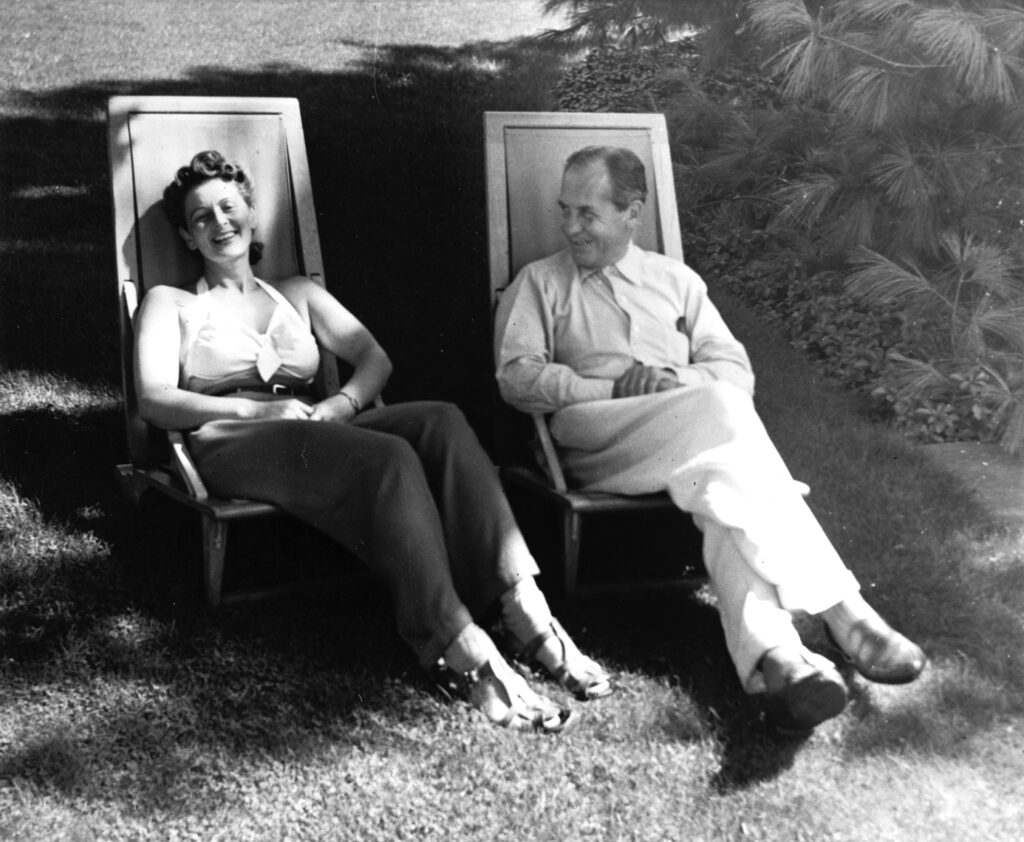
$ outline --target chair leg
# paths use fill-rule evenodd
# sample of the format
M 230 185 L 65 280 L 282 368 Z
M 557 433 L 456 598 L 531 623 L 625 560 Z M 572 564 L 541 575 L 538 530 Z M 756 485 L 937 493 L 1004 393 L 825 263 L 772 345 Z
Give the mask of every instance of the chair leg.
M 216 607 L 220 602 L 227 541 L 228 523 L 204 516 L 202 520 L 203 553 L 204 571 L 204 584 L 207 603 L 212 607 Z
M 576 589 L 581 536 L 582 518 L 576 511 L 568 510 L 564 513 L 563 524 L 563 587 L 565 599 L 569 602 L 574 597 Z
M 119 465 L 116 467 L 115 478 L 120 494 L 135 508 L 139 505 L 142 495 L 146 488 L 145 484 L 137 481 L 135 478 L 132 466 L 128 465 Z

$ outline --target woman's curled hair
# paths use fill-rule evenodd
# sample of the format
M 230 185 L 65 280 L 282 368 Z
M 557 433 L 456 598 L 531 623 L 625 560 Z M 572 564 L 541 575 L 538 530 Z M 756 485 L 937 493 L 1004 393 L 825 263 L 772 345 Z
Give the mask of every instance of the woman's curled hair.
M 163 195 L 164 208 L 172 224 L 177 228 L 188 230 L 188 224 L 185 214 L 185 199 L 189 191 L 210 180 L 217 179 L 236 184 L 240 194 L 249 207 L 253 207 L 255 187 L 253 180 L 246 167 L 242 163 L 228 161 L 221 153 L 215 150 L 208 150 L 197 153 L 191 160 L 189 164 L 178 169 L 173 180 L 165 189 Z M 249 262 L 254 265 L 261 259 L 264 244 L 253 239 L 251 244 Z

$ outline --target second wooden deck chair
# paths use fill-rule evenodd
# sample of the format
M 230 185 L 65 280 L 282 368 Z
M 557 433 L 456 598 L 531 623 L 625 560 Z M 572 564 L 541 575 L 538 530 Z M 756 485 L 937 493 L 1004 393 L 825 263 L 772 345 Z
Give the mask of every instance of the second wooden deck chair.
M 205 596 L 211 606 L 220 603 L 229 523 L 279 513 L 273 504 L 250 500 L 222 500 L 210 495 L 190 458 L 181 435 L 157 430 L 139 418 L 133 375 L 133 321 L 138 304 L 148 289 L 160 284 L 183 285 L 196 281 L 199 269 L 162 209 L 162 191 L 177 169 L 198 151 L 215 148 L 230 158 L 248 163 L 259 190 L 260 238 L 268 247 L 259 267 L 262 278 L 275 279 L 302 273 L 323 284 L 323 268 L 298 102 L 292 98 L 112 97 L 108 104 L 109 152 L 112 182 L 125 409 L 130 462 L 116 467 L 121 483 L 136 501 L 145 489 L 154 489 L 199 513 L 202 523 Z M 335 358 L 323 352 L 316 386 L 324 393 L 338 390 L 338 373 Z
M 609 145 L 629 148 L 641 158 L 648 174 L 648 197 L 638 238 L 638 245 L 682 260 L 682 247 L 665 118 L 660 114 L 487 112 L 485 116 L 486 161 L 491 298 L 492 311 L 505 288 L 525 264 L 564 248 L 557 203 L 563 165 L 569 154 L 587 145 Z M 568 488 L 544 415 L 533 415 L 534 432 L 544 458 L 547 476 L 526 463 L 500 466 L 504 481 L 555 505 L 562 512 L 563 591 L 570 598 L 577 590 L 583 516 L 588 514 L 672 509 L 673 505 L 667 494 L 632 496 L 582 492 Z

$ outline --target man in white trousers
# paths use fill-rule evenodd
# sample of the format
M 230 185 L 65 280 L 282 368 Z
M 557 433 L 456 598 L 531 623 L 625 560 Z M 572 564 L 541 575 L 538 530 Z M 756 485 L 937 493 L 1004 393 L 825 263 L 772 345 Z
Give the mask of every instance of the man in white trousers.
M 551 427 L 569 482 L 578 488 L 629 494 L 667 491 L 679 508 L 690 513 L 703 533 L 705 562 L 719 608 L 728 649 L 746 692 L 767 694 L 768 708 L 780 727 L 804 731 L 841 712 L 848 700 L 846 684 L 831 661 L 805 648 L 793 624 L 793 611 L 822 616 L 832 640 L 862 675 L 875 682 L 906 683 L 917 677 L 927 661 L 921 649 L 889 626 L 862 598 L 859 587 L 802 499 L 807 489 L 791 477 L 758 417 L 752 401 L 754 378 L 745 349 L 733 336 L 708 297 L 705 282 L 681 262 L 639 248 L 633 241 L 647 193 L 644 165 L 632 151 L 613 147 L 586 147 L 569 156 L 564 169 L 559 202 L 568 248 L 524 267 L 501 299 L 496 322 L 497 379 L 503 399 L 522 411 L 552 413 Z

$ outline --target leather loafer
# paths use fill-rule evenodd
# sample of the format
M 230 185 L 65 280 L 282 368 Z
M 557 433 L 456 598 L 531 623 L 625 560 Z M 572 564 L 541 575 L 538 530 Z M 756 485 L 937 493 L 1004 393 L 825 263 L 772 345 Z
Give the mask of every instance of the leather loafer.
M 785 653 L 787 657 L 776 657 L 777 650 L 773 650 L 764 657 L 761 667 L 767 690 L 766 702 L 769 719 L 775 728 L 782 732 L 797 733 L 809 731 L 819 724 L 840 714 L 845 707 L 848 699 L 846 684 L 837 670 L 812 663 L 799 654 Z
M 888 684 L 906 684 L 917 678 L 928 662 L 923 650 L 903 635 L 894 630 L 880 618 L 866 618 L 856 621 L 851 625 L 843 643 L 839 642 L 831 628 L 825 623 L 826 634 L 834 648 L 863 676 L 872 682 Z

